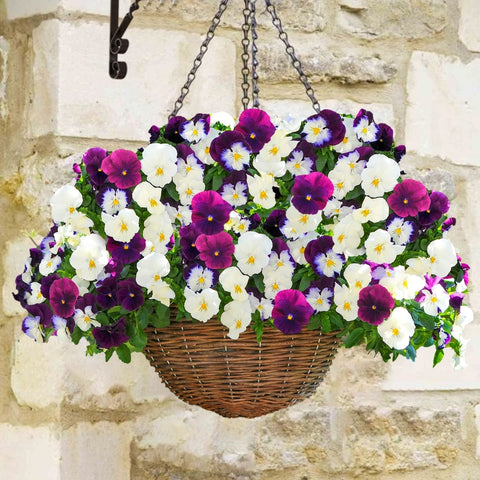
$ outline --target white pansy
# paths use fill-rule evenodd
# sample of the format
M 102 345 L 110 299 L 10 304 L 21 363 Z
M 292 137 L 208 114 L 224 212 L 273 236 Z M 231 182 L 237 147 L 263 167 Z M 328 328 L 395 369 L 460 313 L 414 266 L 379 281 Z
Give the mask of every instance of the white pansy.
M 114 216 L 111 216 L 106 214 L 102 214 L 102 219 L 105 224 L 105 233 L 118 242 L 129 242 L 139 230 L 139 219 L 136 213 L 133 209 L 124 209 Z
M 165 208 L 168 215 L 172 224 L 179 221 L 182 226 L 191 224 L 191 219 L 192 211 L 190 206 L 186 205 L 178 205 L 178 208 L 175 207 L 169 204 L 165 204 Z
M 253 166 L 260 174 L 265 175 L 271 175 L 274 177 L 281 177 L 285 174 L 287 170 L 286 166 L 286 162 L 279 158 L 277 159 L 273 159 L 269 157 L 263 157 L 257 156 L 253 161 Z
M 191 205 L 192 199 L 196 194 L 201 192 L 205 190 L 205 186 L 202 179 L 199 175 L 195 174 L 194 175 L 180 176 L 175 176 L 174 180 L 175 182 L 176 189 L 179 195 L 182 205 Z
M 148 288 L 148 291 L 152 293 L 151 298 L 158 301 L 167 306 L 169 306 L 171 300 L 175 298 L 175 293 L 171 288 L 168 283 L 163 280 L 158 280 Z
M 273 301 L 264 297 L 258 298 L 251 292 L 248 296 L 252 314 L 258 311 L 262 319 L 265 320 L 271 318 L 273 307 Z
M 71 280 L 76 284 L 79 290 L 79 296 L 82 296 L 89 292 L 89 290 L 90 282 L 81 278 L 77 275 L 74 275 Z
M 206 137 L 205 130 L 205 120 L 202 119 L 201 121 L 195 121 L 191 120 L 183 123 L 182 127 L 181 136 L 186 140 L 191 143 L 195 143 L 201 140 Z
M 242 142 L 235 142 L 227 149 L 222 152 L 221 157 L 228 169 L 233 170 L 239 171 L 244 170 L 245 166 L 250 166 L 250 150 L 246 148 Z
M 386 263 L 390 264 L 394 261 L 398 254 L 402 253 L 405 247 L 397 245 L 395 245 L 391 242 L 391 238 L 387 231 L 380 229 L 369 234 L 369 236 L 365 242 L 366 255 L 368 260 L 379 264 Z
M 39 271 L 42 276 L 46 276 L 55 272 L 58 268 L 61 262 L 61 257 L 56 255 L 52 255 L 51 253 L 47 253 L 43 258 L 39 265 Z
M 247 181 L 249 192 L 253 197 L 253 201 L 265 209 L 269 209 L 275 206 L 276 201 L 273 189 L 277 185 L 272 175 L 255 175 L 253 176 L 247 175 Z
M 324 142 L 329 139 L 331 135 L 331 131 L 327 127 L 327 123 L 325 119 L 320 116 L 316 116 L 316 118 L 310 119 L 307 120 L 302 131 L 305 136 L 305 140 L 310 143 L 315 144 L 320 144 Z
M 366 168 L 362 171 L 361 176 L 362 181 L 361 185 L 366 195 L 374 198 L 381 197 L 386 193 L 392 191 L 396 184 L 400 175 L 400 167 L 396 161 L 382 154 L 374 154 L 369 159 L 367 163 Z
M 184 291 L 185 301 L 185 309 L 193 318 L 202 322 L 206 322 L 211 318 L 218 313 L 220 305 L 220 299 L 217 292 L 212 289 L 206 289 L 199 292 L 194 292 L 186 287 Z
M 31 282 L 30 287 L 31 291 L 25 293 L 25 298 L 28 305 L 33 305 L 37 304 L 42 303 L 46 300 L 44 296 L 42 295 L 41 290 L 41 284 L 37 282 Z
M 128 201 L 127 194 L 124 190 L 112 188 L 108 188 L 103 192 L 101 202 L 101 206 L 104 212 L 110 215 L 115 215 L 120 211 L 127 207 Z
M 249 278 L 247 275 L 242 274 L 240 270 L 236 267 L 229 267 L 222 271 L 219 277 L 219 281 L 222 286 L 225 290 L 231 294 L 233 300 L 243 301 L 248 299 L 248 293 L 246 292 L 246 288 Z
M 306 175 L 312 172 L 313 168 L 313 163 L 312 159 L 304 157 L 303 151 L 299 150 L 294 150 L 289 158 L 286 163 L 286 167 L 289 172 L 294 176 L 302 175 Z
M 248 231 L 250 225 L 250 221 L 246 218 L 242 218 L 240 214 L 236 211 L 232 210 L 229 215 L 229 219 L 224 227 L 226 231 L 232 229 L 235 233 L 242 234 Z
M 349 168 L 345 166 L 337 168 L 337 166 L 327 174 L 334 187 L 333 197 L 340 200 L 344 198 L 346 194 L 352 190 L 355 186 L 354 177 L 352 176 Z
M 213 276 L 213 271 L 200 265 L 195 265 L 189 272 L 186 280 L 188 288 L 196 292 L 202 290 L 206 288 L 211 288 L 213 284 L 214 277 Z
M 204 164 L 209 165 L 213 164 L 214 160 L 211 156 L 210 151 L 210 147 L 211 143 L 221 132 L 215 129 L 211 128 L 207 136 L 195 144 L 191 144 L 190 146 L 199 160 Z
M 96 315 L 92 310 L 92 306 L 88 306 L 83 310 L 79 309 L 75 309 L 73 317 L 75 324 L 83 331 L 87 331 L 92 327 L 98 327 L 102 325 L 96 320 L 95 321 Z
M 388 204 L 385 199 L 381 198 L 371 198 L 366 196 L 363 201 L 361 207 L 353 212 L 353 216 L 356 221 L 360 223 L 372 222 L 373 223 L 379 222 L 384 220 L 388 217 L 389 213 L 389 208 Z
M 55 338 L 59 341 L 63 343 L 71 343 L 71 338 L 70 331 L 67 325 L 68 325 L 67 320 L 59 316 L 53 315 L 52 318 L 52 324 L 55 330 Z
M 27 316 L 23 322 L 22 329 L 25 334 L 32 339 L 37 342 L 43 342 L 43 334 L 42 329 L 40 324 L 40 320 L 41 320 L 39 316 L 31 317 L 33 316 Z
M 269 257 L 269 261 L 268 265 L 264 269 L 264 271 L 280 271 L 284 275 L 293 275 L 295 265 L 290 254 L 287 250 L 283 250 L 279 254 L 273 250 Z
M 142 155 L 141 168 L 142 172 L 147 175 L 147 180 L 155 186 L 162 187 L 170 183 L 173 177 L 177 172 L 177 167 L 176 163 L 177 159 L 177 151 L 173 146 L 166 144 L 152 143 L 145 148 Z
M 336 274 L 339 274 L 343 266 L 344 260 L 340 255 L 336 253 L 332 250 L 330 250 L 325 253 L 321 253 L 316 256 L 314 260 L 314 263 L 323 274 L 328 277 L 332 277 Z
M 268 264 L 269 258 L 273 245 L 272 240 L 265 235 L 255 232 L 249 231 L 239 237 L 237 245 L 235 247 L 234 255 L 237 261 L 238 268 L 246 275 L 252 275 L 258 273 Z
M 369 120 L 368 116 L 362 116 L 358 121 L 354 128 L 354 131 L 358 139 L 367 142 L 373 142 L 377 140 L 379 133 L 379 129 L 377 125 L 374 121 Z
M 228 337 L 235 340 L 239 337 L 240 333 L 245 331 L 251 322 L 251 315 L 248 300 L 243 301 L 235 301 L 227 303 L 221 318 L 221 323 L 229 329 Z
M 167 252 L 167 246 L 173 234 L 174 230 L 167 212 L 166 211 L 158 215 L 152 215 L 145 220 L 144 227 L 143 236 L 145 240 L 152 242 L 153 247 L 153 251 L 163 254 Z
M 274 299 L 278 292 L 288 289 L 292 288 L 292 275 L 286 275 L 280 270 L 264 270 L 263 271 L 265 291 L 264 292 L 265 297 L 270 299 Z
M 449 239 L 442 238 L 432 241 L 427 248 L 427 252 L 429 256 L 430 266 L 430 272 L 434 275 L 441 277 L 447 276 L 450 272 L 451 268 L 457 264 L 457 258 L 455 248 Z
M 393 269 L 392 274 L 386 275 L 380 280 L 380 284 L 388 290 L 394 299 L 398 300 L 409 299 L 414 299 L 416 295 L 425 285 L 425 280 L 424 276 L 419 276 L 406 272 L 404 266 L 398 266 Z
M 87 235 L 91 233 L 90 229 L 94 226 L 94 223 L 84 212 L 74 211 L 66 221 L 67 225 L 71 226 L 72 231 L 78 234 Z
M 395 244 L 400 245 L 404 245 L 409 242 L 410 239 L 414 230 L 411 222 L 409 222 L 402 218 L 396 217 L 388 224 L 387 230 Z
M 141 182 L 134 188 L 132 197 L 134 201 L 140 206 L 147 209 L 149 213 L 154 214 L 161 214 L 165 209 L 165 207 L 161 201 L 162 189 L 158 187 L 155 187 L 148 182 Z
M 333 239 L 334 243 L 333 250 L 337 253 L 344 254 L 348 252 L 355 252 L 360 244 L 364 231 L 361 223 L 357 222 L 352 214 L 350 214 L 339 221 L 333 228 Z
M 344 276 L 347 281 L 349 286 L 353 289 L 359 291 L 369 285 L 372 279 L 371 272 L 369 265 L 365 264 L 358 264 L 352 263 L 346 267 L 344 272 Z
M 195 176 L 199 179 L 203 179 L 203 174 L 204 172 L 202 166 L 198 162 L 198 158 L 193 154 L 191 154 L 186 157 L 186 159 L 180 158 L 177 159 L 177 173 L 174 177 L 174 183 L 181 181 L 181 177 L 191 176 Z
M 415 325 L 410 313 L 405 307 L 395 307 L 392 311 L 389 317 L 377 327 L 378 332 L 384 342 L 391 348 L 399 350 L 405 349 L 410 344 L 410 339 L 413 335 L 415 331 Z
M 106 242 L 99 234 L 91 234 L 81 238 L 78 246 L 73 252 L 70 258 L 70 263 L 75 270 L 77 275 L 82 279 L 90 281 L 96 280 L 109 260 L 109 254 L 106 248 Z
M 293 230 L 287 238 L 295 238 L 302 234 L 315 231 L 322 219 L 322 215 L 321 211 L 315 214 L 304 214 L 298 211 L 294 206 L 289 206 L 286 211 L 286 218 L 289 223 L 285 223 L 281 229 L 282 233 L 288 228 Z
M 271 138 L 269 142 L 264 145 L 257 156 L 253 161 L 253 165 L 260 173 L 271 174 L 276 177 L 282 177 L 286 172 L 286 163 L 281 159 L 286 156 L 297 146 L 297 141 L 286 135 L 287 132 L 277 129 Z
M 56 223 L 66 222 L 70 216 L 75 212 L 77 208 L 81 206 L 83 199 L 82 194 L 72 185 L 68 184 L 59 188 L 50 199 L 50 203 L 53 221 Z
M 346 217 L 351 214 L 355 210 L 355 206 L 344 206 L 342 202 L 336 198 L 332 197 L 327 203 L 324 209 L 323 208 L 323 213 L 326 218 L 329 218 L 336 215 L 336 219 L 340 220 Z
M 357 302 L 359 297 L 358 291 L 345 285 L 336 284 L 334 290 L 334 302 L 336 306 L 336 311 L 347 321 L 352 321 L 356 319 L 358 315 L 358 306 Z
M 365 167 L 367 161 L 363 160 L 360 160 L 360 155 L 358 151 L 353 151 L 338 158 L 335 168 L 337 168 L 340 170 L 349 172 L 351 183 L 355 186 L 361 184 L 361 173 Z
M 222 198 L 229 203 L 234 207 L 237 207 L 243 205 L 248 201 L 247 190 L 247 185 L 242 182 L 237 182 L 235 185 L 229 184 L 224 185 L 221 194 Z
M 432 287 L 431 291 L 425 290 L 423 292 L 425 296 L 424 300 L 420 302 L 420 304 L 426 313 L 430 315 L 435 316 L 444 311 L 449 307 L 450 296 L 445 290 L 442 285 L 437 284 Z
M 310 241 L 317 238 L 317 234 L 314 232 L 310 232 L 300 236 L 294 240 L 288 240 L 287 243 L 290 253 L 297 264 L 305 265 L 307 262 L 304 255 L 306 247 Z
M 337 153 L 344 153 L 353 151 L 356 148 L 362 146 L 362 142 L 357 139 L 355 132 L 353 129 L 353 118 L 347 117 L 341 118 L 346 128 L 344 139 L 338 144 L 332 147 Z
M 232 130 L 235 126 L 236 122 L 234 118 L 229 114 L 225 112 L 221 111 L 220 112 L 216 112 L 211 114 L 210 119 L 210 125 L 213 126 L 217 123 L 221 123 L 220 124 L 230 128 Z
M 431 263 L 428 258 L 422 257 L 414 257 L 407 260 L 406 263 L 408 267 L 406 270 L 407 273 L 413 274 L 418 276 L 422 276 L 430 273 L 431 269 Z
M 333 293 L 330 289 L 326 288 L 320 291 L 320 289 L 316 287 L 311 287 L 306 295 L 306 300 L 314 310 L 316 313 L 329 310 L 331 305 L 331 300 L 333 296 Z
M 170 271 L 170 264 L 165 256 L 161 253 L 153 252 L 138 261 L 137 266 L 136 283 L 139 285 L 148 289 L 155 289 L 156 284 L 161 284 L 161 279 L 166 276 L 167 276 Z

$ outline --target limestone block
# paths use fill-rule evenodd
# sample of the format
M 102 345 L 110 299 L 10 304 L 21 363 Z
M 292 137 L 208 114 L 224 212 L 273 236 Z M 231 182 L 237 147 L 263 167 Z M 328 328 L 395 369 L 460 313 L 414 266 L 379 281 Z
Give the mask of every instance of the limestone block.
M 477 432 L 478 437 L 477 435 L 476 452 L 476 456 L 479 460 L 480 458 L 480 405 L 476 405 L 475 408 L 475 421 Z
M 33 408 L 43 408 L 53 404 L 57 405 L 65 401 L 82 408 L 127 409 L 132 407 L 132 402 L 139 403 L 156 401 L 160 402 L 174 397 L 170 391 L 164 387 L 159 378 L 142 354 L 133 354 L 131 364 L 124 364 L 114 356 L 107 364 L 102 354 L 92 357 L 85 357 L 85 343 L 81 342 L 78 346 L 61 342 L 58 338 L 52 337 L 47 344 L 36 343 L 20 331 L 17 331 L 11 377 L 12 389 L 18 403 Z M 46 374 L 45 365 L 50 365 Z
M 101 479 L 130 480 L 130 446 L 132 435 L 128 423 L 118 424 L 103 421 L 94 424 L 83 422 L 75 425 L 63 432 L 62 437 L 62 456 L 60 466 L 61 478 L 71 480 Z
M 453 351 L 447 348 L 444 360 L 433 369 L 433 348 L 419 350 L 415 362 L 401 358 L 390 364 L 389 371 L 382 385 L 382 389 L 386 391 L 436 391 L 475 390 L 480 388 L 480 358 L 476 346 L 480 341 L 480 324 L 471 324 L 465 327 L 464 335 L 466 339 L 471 339 L 466 349 L 466 358 L 467 368 L 460 370 L 454 370 L 452 357 Z
M 470 51 L 476 52 L 480 52 L 480 32 L 478 28 L 478 20 L 480 16 L 480 3 L 476 0 L 460 0 L 459 3 L 460 12 L 459 35 L 461 40 Z
M 477 80 L 480 76 L 480 60 L 476 59 L 466 64 L 456 57 L 451 57 L 428 52 L 414 51 L 410 61 L 407 85 L 407 101 L 405 135 L 409 151 L 425 156 L 435 156 L 459 165 L 480 166 L 475 126 L 480 122 L 480 99 Z
M 328 4 L 327 0 L 305 0 L 301 2 L 293 2 L 289 0 L 275 0 L 273 3 L 286 31 L 297 30 L 304 32 L 322 31 L 325 27 Z M 140 10 L 153 13 L 166 17 L 174 16 L 185 22 L 203 22 L 208 24 L 218 9 L 218 0 L 177 0 L 173 1 L 165 1 L 142 3 Z M 231 27 L 239 29 L 243 20 L 242 11 L 245 3 L 241 0 L 231 0 L 222 17 L 220 27 Z M 271 16 L 261 3 L 257 3 L 257 13 L 256 18 L 258 26 L 274 29 Z
M 59 464 L 61 456 L 61 445 L 60 434 L 55 429 L 55 425 L 49 425 L 33 427 L 29 426 L 15 426 L 7 424 L 0 424 L 0 461 L 2 478 L 20 480 L 61 480 Z
M 68 11 L 76 11 L 93 14 L 110 15 L 110 2 L 100 2 L 96 0 L 39 0 L 31 1 L 5 0 L 5 5 L 8 19 L 14 19 L 28 17 L 40 14 L 46 14 L 56 12 L 59 7 Z M 122 18 L 127 11 L 131 2 L 128 0 L 120 0 L 119 5 L 119 14 Z
M 160 125 L 166 121 L 196 56 L 201 40 L 201 35 L 173 31 L 131 28 L 126 36 L 130 42 L 130 48 L 119 60 L 128 62 L 128 76 L 122 80 L 111 79 L 108 74 L 108 51 L 105 39 L 108 35 L 108 25 L 89 22 L 74 24 L 54 19 L 42 22 L 33 32 L 34 56 L 34 97 L 29 117 L 29 134 L 33 137 L 52 133 L 60 136 L 112 138 L 149 141 L 148 130 L 152 124 Z M 187 98 L 184 109 L 180 113 L 190 116 L 198 112 L 235 111 L 235 47 L 231 41 L 218 37 L 212 45 Z
M 177 404 L 169 408 L 162 408 L 160 415 L 153 419 L 148 417 L 140 418 L 136 424 L 135 446 L 140 450 L 136 460 L 140 463 L 166 464 L 172 467 L 180 467 L 184 470 L 198 472 L 207 472 L 228 474 L 232 472 L 239 473 L 251 472 L 255 470 L 254 453 L 254 421 L 242 419 L 225 419 L 211 412 L 205 411 L 198 407 L 188 407 L 183 404 Z
M 363 82 L 374 83 L 385 83 L 391 80 L 396 74 L 397 70 L 393 62 L 372 55 L 368 56 L 363 53 L 337 51 L 338 49 L 313 44 L 310 41 L 307 45 L 301 44 L 297 53 L 303 67 L 311 82 L 327 81 L 333 81 L 343 84 L 355 84 Z M 282 44 L 276 42 L 263 45 L 258 54 L 260 66 L 258 73 L 261 81 L 278 83 L 286 81 L 298 81 L 298 74 L 291 64 L 291 60 L 286 54 Z
M 0 36 L 0 118 L 5 118 L 8 112 L 6 92 L 6 87 L 7 83 L 8 73 L 7 67 L 8 63 L 9 43 L 5 38 Z
M 320 99 L 319 101 L 322 109 L 330 109 L 345 114 L 356 115 L 361 108 L 367 109 L 372 112 L 377 123 L 386 123 L 395 129 L 396 122 L 394 116 L 393 108 L 391 104 L 383 104 L 379 103 L 367 104 L 361 104 L 348 100 L 326 99 Z M 262 100 L 261 105 L 270 115 L 288 118 L 290 117 L 295 118 L 304 119 L 311 115 L 315 114 L 311 102 L 307 101 L 293 100 L 280 100 L 273 99 L 269 100 Z
M 341 0 L 337 16 L 337 23 L 340 28 L 353 35 L 362 38 L 372 40 L 378 38 L 405 38 L 416 39 L 430 37 L 442 31 L 447 26 L 447 0 L 397 0 L 393 2 L 389 0 L 365 0 L 361 1 Z

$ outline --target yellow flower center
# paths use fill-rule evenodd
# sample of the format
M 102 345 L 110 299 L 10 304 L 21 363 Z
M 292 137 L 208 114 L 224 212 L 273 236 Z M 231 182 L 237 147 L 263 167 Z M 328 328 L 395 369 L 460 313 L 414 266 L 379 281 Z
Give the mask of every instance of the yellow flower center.
M 158 167 L 156 171 L 156 175 L 159 176 L 164 174 L 164 172 L 162 168 L 160 167 Z
M 157 273 L 154 277 L 154 281 L 156 282 L 157 281 L 161 278 Z
M 121 225 L 120 230 L 123 231 L 127 231 L 128 229 L 128 227 L 125 222 L 122 222 Z
M 289 314 L 287 317 L 287 320 L 293 320 L 293 315 Z
M 393 328 L 392 331 L 392 335 L 397 336 L 399 335 L 399 330 L 397 328 Z
M 380 180 L 377 178 L 376 178 L 372 180 L 371 184 L 376 187 L 378 187 Z
M 273 155 L 277 155 L 278 151 L 279 151 L 278 147 L 274 146 L 270 151 L 271 154 Z
M 237 320 L 236 325 L 236 329 L 240 329 L 242 325 L 242 324 L 241 320 Z
M 235 293 L 242 293 L 242 291 L 243 291 L 241 286 L 237 284 L 236 286 L 235 284 L 234 291 L 235 289 Z
M 205 153 L 208 154 L 210 153 L 210 147 L 207 146 L 205 149 Z
M 247 261 L 248 264 L 254 264 L 255 262 L 255 258 L 252 256 L 250 256 Z
M 89 268 L 95 268 L 96 266 L 95 262 L 92 258 L 89 262 Z
M 260 193 L 260 198 L 264 200 L 268 198 L 267 194 L 265 190 L 262 190 Z
M 242 155 L 241 154 L 236 152 L 236 153 L 233 154 L 233 157 L 235 161 L 237 161 L 242 158 Z
M 119 205 L 119 200 L 116 198 L 114 198 L 112 202 L 112 205 L 115 206 Z
M 321 131 L 320 128 L 316 127 L 314 127 L 313 126 L 312 131 L 314 135 L 318 135 L 320 132 Z
M 200 306 L 200 310 L 204 311 L 207 310 L 207 305 L 205 301 L 204 300 Z
M 70 213 L 72 214 L 75 210 L 75 208 L 74 207 L 70 207 L 69 210 Z
M 158 202 L 154 199 L 152 199 L 154 198 L 150 199 L 150 204 L 153 208 L 154 207 L 158 206 Z
M 210 214 L 207 218 L 207 219 L 209 222 L 213 221 L 213 216 L 211 215 Z

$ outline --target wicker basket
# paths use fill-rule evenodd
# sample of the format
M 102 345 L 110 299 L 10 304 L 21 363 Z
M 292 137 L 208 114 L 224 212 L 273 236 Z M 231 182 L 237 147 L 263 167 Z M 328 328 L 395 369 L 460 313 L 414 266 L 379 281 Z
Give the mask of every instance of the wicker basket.
M 336 352 L 339 340 L 335 333 L 322 334 L 318 331 L 305 331 L 298 335 L 288 336 L 274 329 L 266 329 L 260 346 L 256 341 L 255 333 L 250 329 L 240 335 L 237 341 L 227 337 L 228 329 L 213 319 L 204 324 L 196 324 L 186 321 L 174 321 L 167 327 L 159 329 L 146 328 L 148 340 L 145 350 L 145 355 L 169 389 L 178 397 L 189 404 L 196 405 L 225 417 L 242 417 L 253 418 L 282 409 L 313 394 L 325 376 Z

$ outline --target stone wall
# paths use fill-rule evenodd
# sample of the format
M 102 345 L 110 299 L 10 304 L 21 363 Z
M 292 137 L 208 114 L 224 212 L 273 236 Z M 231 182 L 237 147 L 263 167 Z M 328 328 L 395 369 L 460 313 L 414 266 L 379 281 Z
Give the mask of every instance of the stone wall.
M 0 204 L 2 213 L 1 244 L 0 385 L 0 462 L 3 478 L 51 480 L 161 480 L 280 480 L 367 479 L 409 480 L 422 478 L 476 480 L 480 477 L 480 361 L 477 344 L 480 340 L 479 320 L 469 326 L 468 369 L 454 372 L 449 358 L 432 370 L 430 353 L 421 354 L 415 364 L 401 360 L 389 366 L 359 350 L 339 351 L 326 381 L 312 398 L 288 409 L 254 420 L 228 420 L 178 401 L 162 384 L 143 356 L 136 355 L 131 364 L 85 357 L 81 349 L 53 341 L 41 346 L 20 333 L 22 313 L 11 297 L 15 275 L 21 270 L 31 242 L 23 234 L 34 230 L 44 235 L 49 224 L 48 200 L 55 189 L 70 179 L 70 167 L 88 147 L 129 148 L 147 144 L 149 126 L 165 122 L 217 6 L 215 0 L 145 0 L 127 32 L 131 49 L 120 59 L 128 62 L 128 75 L 122 82 L 108 78 L 109 4 L 95 0 L 4 0 L 0 2 Z M 431 188 L 444 190 L 452 199 L 452 214 L 457 217 L 456 244 L 473 269 L 469 302 L 477 313 L 480 309 L 478 274 L 480 267 L 479 241 L 480 157 L 476 141 L 480 114 L 480 1 L 470 0 L 276 0 L 277 9 L 313 83 L 322 106 L 354 113 L 361 105 L 373 111 L 377 120 L 391 124 L 409 152 L 402 167 Z M 243 1 L 232 0 L 182 112 L 225 110 L 235 114 L 241 107 L 240 17 Z M 259 0 L 260 90 L 262 105 L 271 112 L 313 113 Z M 126 13 L 130 2 L 121 0 L 121 13 Z

